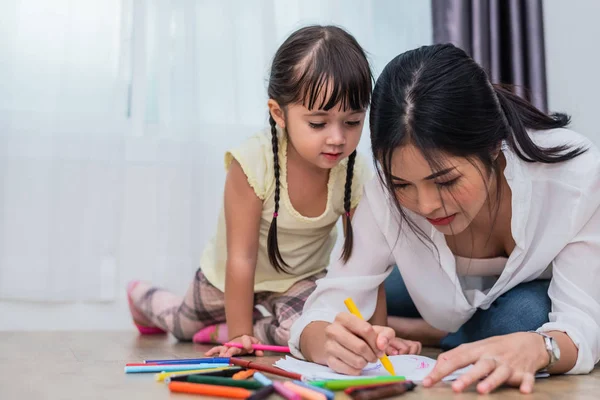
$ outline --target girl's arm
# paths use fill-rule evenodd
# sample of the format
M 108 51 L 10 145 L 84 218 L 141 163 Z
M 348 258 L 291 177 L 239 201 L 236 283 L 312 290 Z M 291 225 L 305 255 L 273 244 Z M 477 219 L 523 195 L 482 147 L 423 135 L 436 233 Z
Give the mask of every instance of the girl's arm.
M 254 280 L 257 257 L 260 220 L 263 203 L 256 195 L 239 163 L 234 159 L 231 163 L 225 183 L 224 200 L 227 241 L 227 255 L 225 289 L 225 308 L 229 339 L 237 338 L 244 335 L 253 336 Z

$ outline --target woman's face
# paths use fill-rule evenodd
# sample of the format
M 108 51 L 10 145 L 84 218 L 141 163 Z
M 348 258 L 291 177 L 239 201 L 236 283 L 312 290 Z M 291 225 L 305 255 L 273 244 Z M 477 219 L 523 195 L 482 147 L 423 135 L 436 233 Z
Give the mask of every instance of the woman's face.
M 492 179 L 483 164 L 479 161 L 473 162 L 463 157 L 445 156 L 439 161 L 440 167 L 433 170 L 420 151 L 411 144 L 397 148 L 393 153 L 391 163 L 391 170 L 393 177 L 393 185 L 396 197 L 401 206 L 427 219 L 437 230 L 446 235 L 455 235 L 464 231 L 481 211 L 488 198 L 489 189 Z

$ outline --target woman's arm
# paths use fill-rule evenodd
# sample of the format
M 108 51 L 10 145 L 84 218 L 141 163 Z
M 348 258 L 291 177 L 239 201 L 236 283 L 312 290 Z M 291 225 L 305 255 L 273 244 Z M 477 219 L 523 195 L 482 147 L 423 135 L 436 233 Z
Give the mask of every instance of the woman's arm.
M 582 199 L 578 207 L 580 218 L 586 221 L 574 238 L 558 255 L 553 262 L 553 275 L 548 292 L 552 305 L 552 311 L 549 316 L 550 321 L 537 330 L 550 334 L 557 340 L 561 353 L 560 361 L 550 368 L 551 373 L 589 373 L 600 358 L 600 207 L 600 182 L 598 182 L 598 189 Z
M 371 319 L 376 310 L 379 287 L 390 272 L 390 265 L 393 264 L 392 253 L 385 236 L 376 221 L 371 209 L 369 192 L 374 190 L 376 182 L 370 182 L 352 220 L 354 239 L 353 253 L 347 263 L 332 257 L 335 261 L 328 270 L 327 276 L 318 283 L 317 287 L 306 303 L 302 315 L 293 326 L 291 331 L 290 346 L 294 355 L 323 363 L 327 355 L 324 339 L 327 327 L 336 319 L 338 313 L 346 311 L 344 300 L 348 297 L 352 297 L 365 319 Z M 360 324 L 366 331 L 364 336 L 374 337 L 369 323 L 363 321 L 366 325 Z

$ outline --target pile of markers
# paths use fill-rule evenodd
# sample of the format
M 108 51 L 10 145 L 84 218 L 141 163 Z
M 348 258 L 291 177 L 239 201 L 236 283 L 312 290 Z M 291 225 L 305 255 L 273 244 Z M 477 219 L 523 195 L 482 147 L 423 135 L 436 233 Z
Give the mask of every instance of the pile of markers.
M 413 389 L 416 385 L 398 376 L 362 377 L 347 380 L 305 381 L 301 375 L 263 364 L 238 358 L 197 358 L 195 359 L 148 360 L 141 363 L 133 363 L 125 365 L 125 373 L 156 373 L 155 377 L 156 381 L 165 382 L 171 392 L 175 392 L 208 396 L 256 400 L 268 398 L 271 394 L 276 393 L 288 400 L 333 400 L 336 391 L 343 391 L 355 400 L 375 400 L 396 396 Z M 271 379 L 264 374 L 273 375 L 281 379 Z

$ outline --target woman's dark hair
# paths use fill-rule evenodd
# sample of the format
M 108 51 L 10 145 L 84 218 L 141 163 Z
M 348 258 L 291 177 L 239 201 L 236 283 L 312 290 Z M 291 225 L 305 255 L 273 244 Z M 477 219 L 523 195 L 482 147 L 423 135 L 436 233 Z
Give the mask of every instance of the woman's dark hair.
M 370 102 L 373 78 L 365 53 L 354 37 L 339 27 L 331 26 L 307 26 L 296 31 L 280 46 L 274 57 L 269 78 L 268 93 L 269 98 L 275 100 L 284 111 L 286 106 L 292 104 L 302 104 L 310 110 L 314 109 L 327 111 L 337 105 L 341 106 L 343 110 L 359 110 L 366 109 Z M 275 209 L 268 236 L 268 251 L 270 262 L 278 272 L 286 272 L 287 264 L 280 254 L 277 239 L 277 217 L 279 209 L 280 191 L 280 164 L 278 154 L 278 143 L 276 123 L 271 115 L 269 121 L 271 126 L 275 181 Z M 352 229 L 349 216 L 353 172 L 356 150 L 348 157 L 344 201 L 346 225 L 344 246 L 342 257 L 345 261 L 350 257 L 353 240 Z
M 587 151 L 581 147 L 572 147 L 566 144 L 548 148 L 541 148 L 533 142 L 527 130 L 542 130 L 566 127 L 569 122 L 569 116 L 559 113 L 547 115 L 503 86 L 492 85 L 484 69 L 462 50 L 449 43 L 421 47 L 404 53 L 395 58 L 385 67 L 377 81 L 373 93 L 370 114 L 371 145 L 379 177 L 390 193 L 402 218 L 419 237 L 430 242 L 429 237 L 407 216 L 394 195 L 391 167 L 392 154 L 396 148 L 409 144 L 417 147 L 434 171 L 442 166 L 440 160 L 444 155 L 463 157 L 472 162 L 478 160 L 484 167 L 488 175 L 495 174 L 497 183 L 497 199 L 499 199 L 501 187 L 499 157 L 495 157 L 504 141 L 517 156 L 527 162 L 556 163 L 569 160 Z

